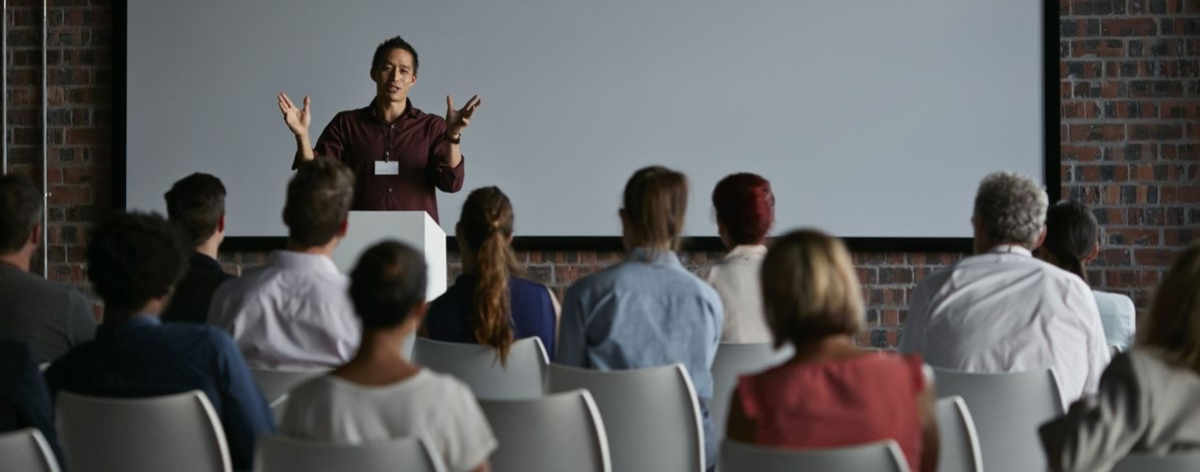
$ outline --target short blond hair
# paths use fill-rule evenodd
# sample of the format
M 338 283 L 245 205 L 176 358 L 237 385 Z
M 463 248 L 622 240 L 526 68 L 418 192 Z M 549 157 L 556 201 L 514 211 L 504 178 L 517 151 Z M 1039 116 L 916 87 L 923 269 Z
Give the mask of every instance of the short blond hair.
M 1150 312 L 1138 334 L 1137 345 L 1149 347 L 1168 362 L 1200 373 L 1200 290 L 1195 289 L 1200 285 L 1200 241 L 1196 241 L 1180 254 L 1157 289 Z
M 863 328 L 864 321 L 861 289 L 848 252 L 841 241 L 820 231 L 808 229 L 791 232 L 779 238 L 772 244 L 762 265 L 761 276 L 766 321 L 772 332 L 777 347 L 790 341 L 798 351 L 826 337 L 840 334 L 853 335 Z

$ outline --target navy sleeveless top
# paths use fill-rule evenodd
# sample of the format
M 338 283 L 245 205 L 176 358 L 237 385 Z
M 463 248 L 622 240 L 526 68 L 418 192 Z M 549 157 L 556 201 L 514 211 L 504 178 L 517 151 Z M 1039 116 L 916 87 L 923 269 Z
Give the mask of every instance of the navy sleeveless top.
M 556 322 L 554 307 L 547 289 L 544 285 L 523 278 L 510 277 L 509 286 L 511 309 L 511 325 L 514 331 L 514 340 L 537 336 L 541 339 L 551 359 L 555 358 L 555 346 Z M 473 295 L 480 278 L 474 274 L 463 274 L 458 277 L 455 282 L 446 292 L 431 303 L 425 322 L 426 337 L 439 341 L 463 343 L 475 343 L 473 332 L 469 319 L 473 303 Z

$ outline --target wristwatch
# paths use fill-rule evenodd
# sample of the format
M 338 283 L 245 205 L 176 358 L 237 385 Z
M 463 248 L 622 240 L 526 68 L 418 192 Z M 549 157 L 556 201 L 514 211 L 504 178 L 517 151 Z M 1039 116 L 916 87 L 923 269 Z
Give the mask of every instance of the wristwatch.
M 445 133 L 445 137 L 448 142 L 452 144 L 460 144 L 461 140 L 461 133 L 459 133 L 458 137 L 452 137 L 449 133 Z

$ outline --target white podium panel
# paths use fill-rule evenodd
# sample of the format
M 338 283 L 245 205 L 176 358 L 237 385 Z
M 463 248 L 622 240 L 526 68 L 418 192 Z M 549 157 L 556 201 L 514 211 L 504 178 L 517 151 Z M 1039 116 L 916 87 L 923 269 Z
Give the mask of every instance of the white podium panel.
M 369 247 L 385 240 L 392 239 L 409 244 L 425 255 L 428 279 L 427 284 L 426 300 L 431 301 L 445 292 L 447 283 L 446 236 L 437 223 L 424 211 L 391 212 L 387 211 L 355 211 L 350 213 L 347 235 L 335 249 L 333 259 L 339 270 L 348 275 L 361 254 Z

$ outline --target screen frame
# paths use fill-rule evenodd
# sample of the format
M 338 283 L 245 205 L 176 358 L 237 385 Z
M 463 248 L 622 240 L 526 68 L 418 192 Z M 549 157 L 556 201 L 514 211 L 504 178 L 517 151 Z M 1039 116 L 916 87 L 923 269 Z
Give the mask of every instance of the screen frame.
M 1044 183 L 1051 203 L 1061 199 L 1061 137 L 1060 40 L 1058 3 L 1044 1 L 1042 11 L 1043 53 L 1043 169 Z M 113 99 L 111 200 L 116 210 L 127 210 L 127 65 L 128 0 L 115 0 L 113 6 L 113 73 L 112 94 Z M 850 250 L 856 252 L 943 252 L 972 253 L 972 238 L 918 237 L 849 237 L 843 239 Z M 624 248 L 620 237 L 516 236 L 513 240 L 513 248 L 524 251 L 620 251 Z M 286 246 L 287 237 L 242 237 L 227 237 L 221 246 L 222 251 L 259 252 L 281 249 Z M 684 238 L 683 251 L 722 251 L 726 249 L 717 236 Z M 451 251 L 458 249 L 453 236 L 448 236 L 447 247 Z

